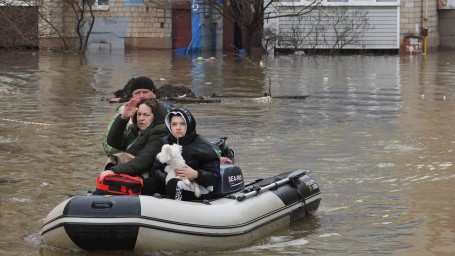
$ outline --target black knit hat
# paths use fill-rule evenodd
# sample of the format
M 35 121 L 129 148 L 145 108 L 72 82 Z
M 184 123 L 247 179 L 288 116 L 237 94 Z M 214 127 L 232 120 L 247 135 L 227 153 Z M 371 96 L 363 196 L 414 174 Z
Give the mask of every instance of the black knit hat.
M 157 93 L 157 89 L 154 84 L 152 80 L 150 78 L 143 76 L 142 77 L 138 77 L 134 79 L 131 88 L 131 89 L 132 94 L 135 90 L 140 89 L 148 89 L 155 93 Z

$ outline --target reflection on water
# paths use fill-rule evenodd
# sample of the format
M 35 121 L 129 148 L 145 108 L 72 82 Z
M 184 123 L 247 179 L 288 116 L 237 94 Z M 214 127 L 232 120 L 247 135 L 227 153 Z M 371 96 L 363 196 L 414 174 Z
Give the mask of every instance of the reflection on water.
M 213 94 L 260 97 L 270 89 L 272 96 L 310 95 L 307 99 L 273 98 L 271 102 L 262 102 L 252 98 L 222 98 L 221 103 L 189 105 L 197 120 L 199 133 L 209 136 L 226 135 L 230 146 L 236 150 L 236 162 L 243 168 L 246 179 L 252 180 L 290 170 L 309 169 L 323 191 L 323 200 L 316 216 L 263 239 L 248 247 L 219 254 L 238 255 L 315 254 L 319 255 L 350 254 L 444 255 L 455 252 L 453 244 L 455 237 L 454 162 L 455 86 L 455 53 L 432 53 L 425 56 L 400 57 L 396 56 L 282 56 L 262 59 L 265 68 L 260 68 L 259 59 L 253 59 L 252 63 L 232 56 L 216 56 L 220 61 L 216 63 L 194 62 L 190 58 L 174 56 L 166 50 L 134 53 L 90 54 L 86 58 L 28 53 L 3 53 L 0 62 L 0 160 L 2 164 L 0 178 L 0 254 L 39 255 L 41 245 L 38 232 L 43 219 L 52 208 L 69 195 L 85 193 L 94 188 L 95 177 L 104 161 L 100 142 L 116 106 L 103 100 L 110 97 L 132 77 L 143 75 L 151 76 L 158 87 L 168 83 L 187 86 L 199 95 L 208 96 Z M 67 254 L 50 250 L 52 256 Z

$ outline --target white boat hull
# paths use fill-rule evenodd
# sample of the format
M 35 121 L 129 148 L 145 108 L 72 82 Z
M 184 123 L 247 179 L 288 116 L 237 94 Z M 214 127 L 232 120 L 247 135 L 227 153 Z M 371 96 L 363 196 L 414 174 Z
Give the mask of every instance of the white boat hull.
M 287 183 L 266 191 L 262 191 L 245 199 L 239 199 L 246 193 L 240 192 L 208 202 L 184 202 L 149 196 L 96 196 L 90 195 L 74 197 L 64 201 L 52 210 L 47 217 L 41 232 L 45 244 L 61 248 L 91 250 L 130 250 L 138 252 L 146 252 L 158 250 L 207 251 L 232 249 L 246 246 L 259 238 L 286 227 L 295 221 L 302 218 L 309 213 L 313 213 L 318 208 L 321 198 L 319 188 L 314 180 L 307 175 L 303 175 L 291 183 Z M 256 188 L 249 190 L 254 192 Z

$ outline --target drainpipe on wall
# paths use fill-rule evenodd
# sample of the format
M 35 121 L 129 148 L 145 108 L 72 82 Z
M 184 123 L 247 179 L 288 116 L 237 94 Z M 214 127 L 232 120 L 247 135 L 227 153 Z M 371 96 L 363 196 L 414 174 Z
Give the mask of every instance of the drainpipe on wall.
M 426 0 L 422 0 L 422 19 L 421 34 L 423 37 L 423 53 L 426 54 L 427 52 L 427 44 L 428 26 L 428 0 Z M 424 1 L 425 1 L 425 6 L 424 3 Z M 425 9 L 424 10 L 424 5 L 425 7 Z

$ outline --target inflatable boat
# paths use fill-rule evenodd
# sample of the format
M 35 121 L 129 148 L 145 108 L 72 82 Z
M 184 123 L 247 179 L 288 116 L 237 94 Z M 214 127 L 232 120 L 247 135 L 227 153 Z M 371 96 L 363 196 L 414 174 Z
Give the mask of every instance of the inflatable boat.
M 71 197 L 57 205 L 48 215 L 42 227 L 41 234 L 44 243 L 50 246 L 65 249 L 100 250 L 125 250 L 139 252 L 146 252 L 166 250 L 176 251 L 212 251 L 241 248 L 260 238 L 280 229 L 285 228 L 309 214 L 313 214 L 318 208 L 322 198 L 318 184 L 308 175 L 308 171 L 301 170 L 283 173 L 269 178 L 257 180 L 245 185 L 240 168 L 234 165 L 222 165 L 222 180 L 215 188 L 217 199 L 193 202 L 175 201 L 158 195 L 154 196 L 118 196 L 83 195 Z

